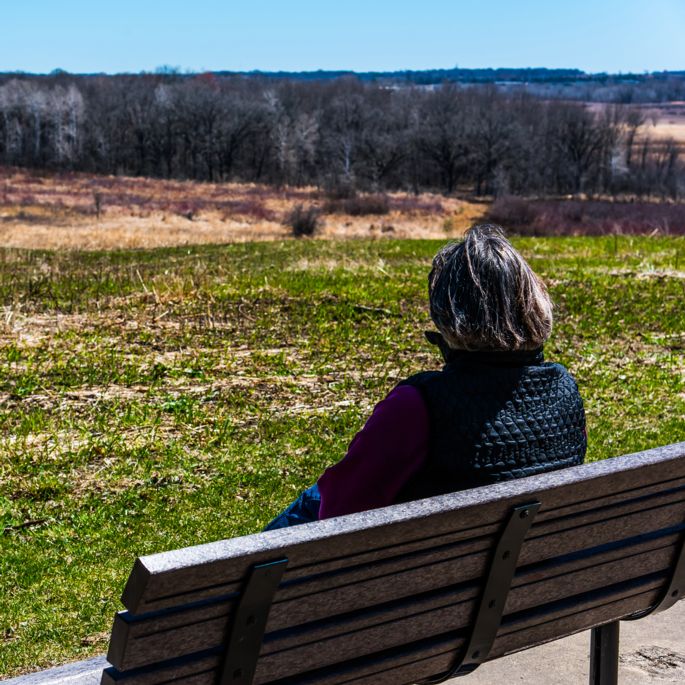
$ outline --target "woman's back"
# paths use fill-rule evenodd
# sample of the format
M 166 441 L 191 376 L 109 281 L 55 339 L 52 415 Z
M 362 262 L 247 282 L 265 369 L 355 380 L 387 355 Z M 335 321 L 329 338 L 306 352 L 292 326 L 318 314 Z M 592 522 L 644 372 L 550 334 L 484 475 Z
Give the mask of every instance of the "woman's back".
M 439 347 L 446 365 L 440 371 L 421 372 L 405 380 L 384 399 L 352 442 L 344 459 L 327 470 L 309 492 L 309 503 L 322 499 L 317 516 L 324 518 L 483 485 L 582 463 L 587 445 L 583 404 L 575 381 L 562 365 L 543 361 L 542 348 L 552 329 L 552 304 L 545 286 L 496 225 L 479 225 L 469 230 L 462 242 L 448 244 L 436 254 L 429 277 L 430 315 L 438 331 L 427 332 L 428 340 Z M 274 525 L 289 525 L 294 519 L 287 514 Z
M 419 390 L 429 415 L 429 444 L 425 460 L 420 469 L 399 493 L 396 501 L 407 501 L 557 469 L 582 463 L 586 448 L 585 421 L 582 401 L 575 381 L 561 364 L 544 362 L 542 350 L 512 352 L 451 352 L 442 371 L 420 373 L 402 382 Z

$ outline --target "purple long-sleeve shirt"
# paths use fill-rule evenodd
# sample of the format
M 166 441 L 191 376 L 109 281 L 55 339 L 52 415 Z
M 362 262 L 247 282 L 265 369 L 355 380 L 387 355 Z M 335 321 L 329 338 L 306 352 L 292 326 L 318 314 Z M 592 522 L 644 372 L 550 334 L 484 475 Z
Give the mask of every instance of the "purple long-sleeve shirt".
M 352 441 L 344 458 L 339 462 L 325 471 L 318 481 L 321 498 L 319 518 L 323 519 L 386 506 L 392 504 L 403 486 L 420 468 L 427 456 L 429 436 L 429 419 L 427 409 L 420 392 L 412 386 L 398 386 L 383 400 L 375 406 L 373 413 Z

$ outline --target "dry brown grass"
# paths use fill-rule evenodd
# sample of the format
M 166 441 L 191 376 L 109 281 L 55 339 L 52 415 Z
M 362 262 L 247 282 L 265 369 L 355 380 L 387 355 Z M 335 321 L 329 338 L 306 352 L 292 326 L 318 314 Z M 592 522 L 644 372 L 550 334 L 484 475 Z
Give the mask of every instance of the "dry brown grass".
M 681 155 L 685 155 L 685 102 L 669 102 L 667 103 L 653 103 L 622 105 L 618 106 L 640 111 L 644 118 L 644 123 L 638 131 L 636 142 L 651 141 L 656 148 L 665 142 L 671 140 L 675 141 L 679 148 Z M 603 103 L 589 103 L 588 107 L 591 111 L 600 112 L 608 106 Z
M 314 188 L 280 190 L 266 186 L 233 183 L 217 184 L 122 177 L 100 177 L 83 174 L 38 174 L 23 170 L 0 168 L 0 244 L 9 247 L 36 249 L 103 249 L 148 248 L 192 244 L 227 243 L 288 238 L 292 232 L 282 221 L 297 203 L 323 205 L 326 199 Z M 402 211 L 394 210 L 383 216 L 326 215 L 320 238 L 349 237 L 443 238 L 459 235 L 484 214 L 484 205 L 425 194 L 416 197 L 392 193 L 389 198 L 410 207 Z M 100 211 L 98 216 L 96 198 L 99 198 Z
M 640 107 L 646 119 L 644 135 L 656 140 L 673 139 L 681 145 L 685 145 L 685 102 L 674 102 L 655 105 L 645 105 Z

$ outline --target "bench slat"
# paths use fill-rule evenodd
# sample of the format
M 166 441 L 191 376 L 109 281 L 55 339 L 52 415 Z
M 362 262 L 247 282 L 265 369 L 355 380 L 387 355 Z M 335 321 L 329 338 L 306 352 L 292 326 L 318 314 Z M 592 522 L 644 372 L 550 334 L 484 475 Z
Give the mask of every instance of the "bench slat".
M 578 594 L 579 588 L 590 592 L 606 585 L 606 577 L 619 577 L 625 580 L 633 580 L 644 575 L 668 571 L 674 548 L 666 547 L 655 551 L 651 550 L 632 557 L 595 568 L 587 568 L 570 575 L 567 582 L 565 575 L 559 575 L 551 581 L 523 582 L 527 579 L 525 574 L 518 578 L 518 587 L 513 587 L 505 608 L 506 614 L 527 610 L 552 600 Z M 329 638 L 381 623 L 387 625 L 389 633 L 394 629 L 390 622 L 427 612 L 447 609 L 453 612 L 450 625 L 456 630 L 469 625 L 469 612 L 474 609 L 471 604 L 462 612 L 464 619 L 463 623 L 456 623 L 457 613 L 454 608 L 456 602 L 467 603 L 478 597 L 478 586 L 472 585 L 462 590 L 458 596 L 446 591 L 422 600 L 402 604 L 380 611 L 343 618 L 337 617 L 309 629 L 292 630 L 265 643 L 262 650 L 264 655 L 295 646 L 305 638 L 309 642 Z M 440 625 L 440 618 L 435 614 L 432 620 Z M 439 629 L 444 630 L 444 622 Z
M 314 635 L 307 635 L 308 643 L 282 651 L 270 651 L 277 646 L 266 640 L 261 655 L 255 683 L 266 682 L 301 672 L 306 666 L 306 670 L 327 666 L 364 655 L 406 646 L 418 640 L 431 639 L 447 633 L 468 637 L 468 630 L 475 608 L 475 599 L 462 602 L 433 611 L 418 614 L 390 622 L 382 622 L 330 638 L 318 638 Z M 537 622 L 541 616 L 545 616 L 545 622 L 549 621 L 550 608 L 560 603 L 555 602 L 549 605 L 536 606 L 524 613 L 531 622 Z M 650 587 L 657 581 L 663 588 L 668 577 L 666 572 L 638 579 L 630 584 Z M 609 595 L 603 588 L 596 592 L 580 593 L 591 597 L 586 604 L 588 608 L 605 604 Z M 577 599 L 578 594 L 572 596 Z
M 614 605 L 623 599 L 632 599 L 630 606 L 638 610 L 644 605 L 648 606 L 659 594 L 654 588 L 663 586 L 663 579 L 637 581 L 610 593 L 589 593 L 586 600 L 574 600 L 574 605 L 569 607 L 562 601 L 524 615 L 513 627 L 509 641 L 498 644 L 499 638 L 493 647 L 492 656 L 516 649 L 517 645 L 528 644 L 532 639 L 529 633 L 533 631 L 534 640 L 544 641 L 549 638 L 550 631 L 554 636 L 569 634 L 576 631 L 566 626 L 593 624 L 604 621 L 604 615 L 613 615 Z M 372 648 L 381 643 L 388 630 L 382 626 L 365 632 L 368 640 L 361 646 L 350 641 L 349 645 L 341 646 L 337 640 L 334 644 L 324 640 L 312 648 L 313 654 L 307 654 L 307 662 L 302 661 L 303 652 L 293 650 L 283 654 L 261 657 L 254 685 L 265 685 L 276 680 L 297 677 L 298 683 L 302 673 L 313 669 L 318 665 L 332 668 L 366 654 L 369 659 L 382 650 Z M 425 641 L 439 640 L 447 635 L 452 641 L 453 649 L 458 650 L 464 643 L 446 626 L 444 632 Z M 424 641 L 407 639 L 397 651 L 411 650 L 412 643 Z M 507 626 L 506 620 L 503 627 L 506 632 Z M 617 618 L 627 614 L 620 614 Z
M 467 551 L 483 550 L 488 549 L 492 541 L 491 533 L 496 526 L 492 525 L 481 528 L 477 533 L 483 537 L 478 541 L 462 541 L 447 540 L 441 545 L 434 544 L 430 547 L 424 547 L 420 550 L 410 552 L 404 548 L 400 555 L 374 561 L 372 569 L 378 571 L 378 577 L 392 573 L 397 574 L 421 565 L 426 565 L 426 561 L 437 563 L 442 560 L 454 564 L 458 558 L 457 549 L 463 556 Z M 305 583 L 294 583 L 284 586 L 279 593 L 279 601 L 300 597 L 307 597 L 318 592 L 339 587 L 344 583 L 359 583 L 371 577 L 368 564 L 339 569 L 335 572 L 323 573 L 319 572 L 317 579 L 307 578 Z M 664 483 L 629 493 L 631 500 L 625 503 L 626 493 L 622 493 L 603 499 L 601 511 L 609 511 L 609 505 L 624 504 L 621 509 L 612 509 L 610 515 L 614 517 L 622 516 L 633 511 L 642 511 L 649 506 L 650 496 L 658 495 L 661 504 L 685 499 L 685 477 L 668 484 L 674 495 L 666 500 L 663 495 Z M 568 508 L 543 510 L 536 520 L 536 525 L 540 527 L 540 534 L 548 534 L 556 530 L 570 527 L 565 518 L 575 513 L 579 514 L 588 511 L 584 504 L 574 508 Z M 600 517 L 600 502 L 594 501 L 592 514 L 583 519 L 576 517 L 574 525 L 578 525 L 595 520 Z M 549 520 L 550 526 L 542 528 L 542 524 Z M 287 610 L 292 611 L 292 605 Z
M 480 578 L 486 566 L 489 552 L 481 551 L 436 564 L 428 564 L 394 576 L 391 581 L 383 577 L 294 600 L 280 601 L 280 591 L 277 595 L 270 615 L 267 631 L 272 632 L 307 622 L 400 599 L 419 593 L 427 593 Z M 186 654 L 218 646 L 223 642 L 231 612 L 231 601 L 138 620 L 120 614 L 115 621 L 109 656 L 110 663 L 124 670 L 167 658 L 169 654 Z M 564 519 L 570 530 L 562 534 L 558 532 L 552 543 L 546 534 L 538 534 L 540 528 L 545 531 L 547 524 L 533 525 L 521 552 L 520 566 L 543 563 L 554 555 L 561 556 L 619 540 L 627 540 L 626 547 L 597 552 L 591 562 L 575 560 L 576 566 L 569 568 L 567 559 L 559 571 L 548 566 L 537 574 L 568 573 L 586 563 L 598 564 L 614 559 L 613 572 L 624 574 L 611 577 L 632 577 L 632 555 L 637 554 L 630 540 L 636 533 L 644 529 L 645 515 L 656 530 L 667 530 L 685 521 L 685 500 L 672 504 L 598 522 L 578 528 L 572 516 Z M 675 544 L 679 538 L 677 534 L 671 534 L 668 543 L 646 540 L 647 549 L 654 549 L 665 544 Z M 667 568 L 675 548 L 666 551 L 663 569 Z M 618 505 L 613 508 L 619 513 L 628 509 Z M 593 518 L 583 513 L 583 520 L 586 524 Z M 521 582 L 517 574 L 511 591 Z M 606 510 L 595 514 L 594 519 L 606 515 Z M 625 564 L 620 564 L 620 558 L 630 556 Z M 557 586 L 552 582 L 550 592 L 557 592 Z M 469 590 L 469 597 L 477 594 L 476 590 Z M 203 623 L 202 631 L 196 630 L 198 623 Z
M 452 544 L 464 540 L 467 534 L 476 533 L 471 529 L 467 532 L 463 531 L 434 538 L 428 538 L 399 546 L 400 554 L 395 553 L 395 557 L 382 556 L 377 552 L 368 553 L 351 558 L 350 567 L 336 565 L 329 568 L 327 563 L 320 563 L 300 566 L 296 569 L 290 569 L 290 579 L 306 577 L 304 572 L 314 567 L 321 576 L 320 585 L 316 586 L 317 590 L 336 585 L 341 573 L 349 573 L 348 583 L 362 579 L 354 576 L 359 565 L 374 563 L 374 567 L 390 568 L 384 564 L 395 564 L 392 571 L 400 571 L 405 560 L 417 554 L 429 552 L 434 553 L 441 549 L 449 550 Z M 538 514 L 536 522 L 539 526 L 543 521 L 556 520 L 569 515 L 591 511 L 597 511 L 600 506 L 607 506 L 655 494 L 660 495 L 667 489 L 685 488 L 685 476 L 660 482 L 640 488 L 631 488 L 622 492 L 608 494 L 603 493 L 601 497 L 554 508 L 547 501 L 547 508 Z M 501 526 L 501 522 L 480 527 L 478 533 L 484 537 L 494 535 Z M 303 596 L 303 592 L 298 592 L 298 585 L 294 585 L 283 589 L 282 597 Z M 308 577 L 306 594 L 310 594 L 315 587 Z M 635 509 L 640 510 L 643 505 L 638 503 Z M 383 550 L 384 554 L 390 554 L 388 550 Z
M 129 609 L 116 617 L 108 658 L 117 667 L 103 677 L 103 682 L 213 682 L 233 612 L 246 575 L 253 564 L 286 556 L 290 563 L 274 598 L 254 683 L 344 682 L 348 671 L 359 679 L 386 667 L 409 669 L 413 661 L 429 664 L 450 655 L 444 639 L 448 638 L 452 650 L 469 636 L 490 558 L 511 508 L 537 500 L 543 503 L 523 546 L 500 629 L 490 657 L 562 636 L 558 631 L 575 631 L 575 626 L 615 620 L 617 607 L 637 606 L 631 612 L 648 609 L 666 589 L 685 528 L 685 442 L 634 455 L 336 519 L 140 558 L 136 563 L 122 598 Z
M 501 521 L 512 505 L 526 503 L 531 495 L 541 492 L 554 500 L 556 508 L 578 502 L 592 502 L 596 498 L 685 477 L 685 464 L 681 458 L 685 453 L 685 442 L 628 456 L 475 489 L 320 522 L 316 525 L 284 529 L 143 557 L 136 564 L 122 596 L 125 608 L 139 614 L 183 603 L 182 595 L 187 594 L 186 603 L 229 593 L 238 589 L 247 567 L 276 557 L 289 556 L 289 577 L 293 577 L 299 567 L 323 563 L 345 567 L 355 555 L 378 551 L 382 557 L 386 549 L 392 557 L 394 546 L 425 540 L 429 543 L 440 536 L 454 533 L 456 520 L 461 530 L 482 525 L 484 521 Z M 608 489 L 602 486 L 603 477 L 611 477 L 612 487 Z M 426 535 L 425 519 L 431 515 L 430 535 Z M 217 586 L 217 578 L 224 580 Z
M 298 630 L 286 631 L 283 635 L 267 636 L 262 652 L 264 656 L 289 648 L 302 649 L 301 643 L 306 642 L 317 652 L 317 641 L 361 630 L 366 626 L 382 626 L 390 641 L 401 638 L 397 623 L 407 623 L 406 632 L 415 640 L 422 627 L 411 622 L 416 620 L 419 624 L 427 617 L 434 631 L 465 629 L 469 623 L 479 589 L 475 584 L 454 592 L 445 591 L 433 597 L 346 617 L 336 617 L 323 624 L 304 626 Z M 579 590 L 590 591 L 605 585 L 607 577 L 624 581 L 661 571 L 666 580 L 676 548 L 672 545 L 654 549 L 654 541 L 649 541 L 644 550 L 621 559 L 611 561 L 604 565 L 595 564 L 572 573 L 564 573 L 564 567 L 547 568 L 551 579 L 541 578 L 535 568 L 530 574 L 524 569 L 517 575 L 504 612 L 509 613 L 530 609 L 553 598 L 560 598 L 577 594 Z M 207 645 L 197 642 L 197 637 L 206 635 L 211 626 L 205 625 L 200 632 L 195 625 L 177 634 L 176 655 L 186 650 L 190 653 Z M 135 653 L 143 664 L 147 655 L 167 646 L 168 636 L 163 632 L 149 638 L 136 641 Z M 220 645 L 227 626 L 223 620 L 216 627 L 216 639 L 212 646 Z M 362 644 L 369 637 L 360 633 L 358 640 Z M 311 660 L 309 655 L 301 654 L 300 659 L 306 662 Z M 671 534 L 670 539 L 674 543 L 677 536 Z M 185 645 L 179 638 L 189 640 Z
M 427 641 L 416 641 L 400 649 L 340 663 L 316 671 L 300 672 L 294 676 L 268 681 L 259 670 L 254 685 L 342 685 L 346 683 L 375 683 L 391 685 L 409 684 L 445 670 L 451 665 L 459 648 L 464 644 L 464 640 L 450 635 Z M 539 614 L 527 620 L 505 622 L 488 660 L 548 641 L 549 633 L 561 637 L 585 630 L 593 626 L 628 616 L 656 602 L 663 582 L 659 580 L 615 592 L 598 603 L 596 598 L 588 600 L 577 612 L 561 606 L 546 615 Z M 103 675 L 102 685 L 157 685 L 163 683 L 178 685 L 214 685 L 221 658 L 219 652 L 191 660 L 181 660 L 165 666 L 154 672 L 135 672 L 128 674 L 118 674 L 111 669 Z
M 681 458 L 685 453 L 685 442 L 636 454 L 499 484 L 320 522 L 315 525 L 278 530 L 141 558 L 126 586 L 122 600 L 126 608 L 137 614 L 176 605 L 186 595 L 186 602 L 234 592 L 250 566 L 278 556 L 289 556 L 291 575 L 300 567 L 320 563 L 343 566 L 355 555 L 388 551 L 392 557 L 393 546 L 437 538 L 454 532 L 455 515 L 463 529 L 478 526 L 484 520 L 501 521 L 511 506 L 528 502 L 531 495 L 555 491 L 555 506 L 562 507 L 579 501 L 591 502 L 599 497 L 685 477 L 685 464 Z M 431 536 L 426 536 L 426 520 L 429 516 Z M 603 487 L 602 480 L 611 479 L 611 488 Z
M 449 649 L 452 645 L 447 638 L 429 648 L 406 652 L 401 655 L 393 655 L 369 665 L 342 665 L 333 673 L 305 676 L 277 681 L 279 685 L 345 685 L 352 682 L 356 685 L 408 685 L 435 674 L 439 674 L 449 669 L 454 661 L 454 651 Z M 641 604 L 648 603 L 655 595 L 653 590 L 642 594 L 613 602 L 594 615 L 598 617 L 625 616 L 634 613 Z M 579 614 L 572 617 L 564 617 L 549 623 L 549 628 L 569 630 L 568 635 L 586 630 L 594 626 L 587 614 Z M 490 660 L 521 649 L 520 645 L 529 646 L 526 642 L 529 635 L 533 635 L 533 628 L 528 634 L 513 634 L 508 643 L 501 641 L 494 644 Z M 544 643 L 546 639 L 542 638 L 535 645 Z M 536 630 L 544 634 L 545 628 Z M 607 623 L 613 619 L 607 618 Z

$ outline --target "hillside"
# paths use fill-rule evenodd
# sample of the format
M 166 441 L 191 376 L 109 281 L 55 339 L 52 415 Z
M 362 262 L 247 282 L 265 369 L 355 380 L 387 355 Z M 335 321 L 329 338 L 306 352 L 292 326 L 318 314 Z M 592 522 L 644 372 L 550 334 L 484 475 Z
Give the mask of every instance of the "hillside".
M 328 466 L 338 461 L 375 404 L 402 378 L 421 369 L 437 368 L 441 360 L 422 335 L 430 324 L 426 300 L 426 278 L 431 258 L 443 241 L 295 241 L 104 253 L 0 251 L 0 474 L 0 677 L 104 651 L 121 588 L 136 555 L 255 532 Z M 521 238 L 514 243 L 548 284 L 556 305 L 554 334 L 546 348 L 546 357 L 564 363 L 578 380 L 588 416 L 589 459 L 599 459 L 682 440 L 685 427 L 683 271 L 676 266 L 684 238 Z
M 315 188 L 281 189 L 263 185 L 230 183 L 220 184 L 69 173 L 40 173 L 0 167 L 0 242 L 3 246 L 33 249 L 115 249 L 287 239 L 293 231 L 286 223 L 289 213 L 298 205 L 320 208 L 323 222 L 317 237 L 325 238 L 447 238 L 459 235 L 484 214 L 487 205 L 424 193 L 417 196 L 404 193 L 359 196 L 355 201 L 331 199 Z

